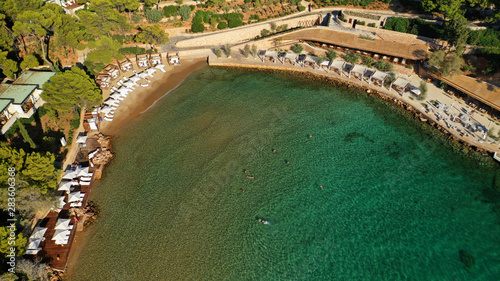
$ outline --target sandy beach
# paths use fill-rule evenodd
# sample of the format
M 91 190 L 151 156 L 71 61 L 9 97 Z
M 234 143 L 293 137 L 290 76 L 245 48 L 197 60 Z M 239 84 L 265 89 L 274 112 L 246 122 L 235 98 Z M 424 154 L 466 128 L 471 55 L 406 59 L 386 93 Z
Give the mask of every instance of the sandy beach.
M 192 72 L 207 66 L 206 58 L 196 58 L 192 59 L 188 58 L 182 60 L 181 65 L 175 66 L 165 66 L 166 74 L 159 71 L 156 72 L 154 77 L 150 79 L 152 82 L 149 87 L 144 88 L 139 86 L 126 98 L 121 103 L 115 114 L 115 117 L 113 121 L 102 121 L 100 131 L 107 135 L 115 135 L 123 125 L 140 115 L 144 111 L 148 109 L 156 101 L 162 97 L 167 93 L 176 87 Z M 105 99 L 109 97 L 110 91 L 106 89 L 103 93 Z

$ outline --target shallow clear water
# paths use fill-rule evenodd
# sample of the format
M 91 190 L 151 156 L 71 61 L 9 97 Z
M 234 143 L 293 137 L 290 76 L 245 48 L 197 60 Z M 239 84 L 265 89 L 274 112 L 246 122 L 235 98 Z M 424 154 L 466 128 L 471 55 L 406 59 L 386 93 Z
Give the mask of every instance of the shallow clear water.
M 128 125 L 114 141 L 116 157 L 91 196 L 102 208 L 101 219 L 91 228 L 92 238 L 81 256 L 70 280 L 497 280 L 500 275 L 500 224 L 492 205 L 484 202 L 484 190 L 492 185 L 495 171 L 490 168 L 477 168 L 477 163 L 453 152 L 415 127 L 414 121 L 382 101 L 358 92 L 317 83 L 309 83 L 297 76 L 206 68 L 193 74 L 175 91 L 169 94 L 140 118 Z M 459 256 L 461 248 L 474 256 L 475 264 L 467 271 Z M 258 223 L 257 217 L 270 221 L 269 225 Z

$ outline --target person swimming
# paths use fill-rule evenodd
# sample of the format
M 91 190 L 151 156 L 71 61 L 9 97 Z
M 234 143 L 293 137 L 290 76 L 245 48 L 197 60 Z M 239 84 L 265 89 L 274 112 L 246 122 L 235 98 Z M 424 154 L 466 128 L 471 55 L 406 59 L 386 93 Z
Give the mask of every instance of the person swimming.
M 259 218 L 258 220 L 259 222 L 267 225 L 270 224 L 268 221 L 264 220 Z

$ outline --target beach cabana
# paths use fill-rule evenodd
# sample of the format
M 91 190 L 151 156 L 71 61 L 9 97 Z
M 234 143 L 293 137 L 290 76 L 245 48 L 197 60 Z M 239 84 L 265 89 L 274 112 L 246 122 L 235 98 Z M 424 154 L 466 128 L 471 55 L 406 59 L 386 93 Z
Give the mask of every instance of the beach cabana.
M 367 68 L 363 66 L 359 65 L 354 65 L 354 66 L 349 73 L 349 79 L 352 72 L 355 78 L 359 78 L 359 80 L 362 80 L 367 70 Z
M 109 80 L 113 80 L 117 78 L 118 78 L 119 74 L 119 67 L 113 64 L 109 64 L 103 69 L 102 74 L 110 76 L 112 78 Z
M 137 55 L 136 58 L 136 63 L 139 68 L 144 68 L 149 67 L 149 62 L 148 57 L 145 53 L 144 55 Z
M 410 83 L 408 80 L 402 78 L 398 78 L 390 84 L 389 90 L 391 90 L 394 86 L 394 88 L 397 92 L 404 93 L 407 87 Z
M 178 53 L 167 53 L 167 60 L 170 66 L 171 65 L 180 65 L 180 58 Z
M 304 54 L 299 54 L 297 58 L 297 63 L 303 67 L 305 66 L 304 63 L 305 65 L 305 60 L 307 56 Z
M 157 65 L 162 64 L 161 54 L 160 53 L 156 53 L 154 54 L 150 54 L 149 57 L 150 62 L 153 67 Z
M 56 223 L 55 228 L 57 230 L 67 230 L 69 228 L 69 224 L 71 220 L 72 219 L 67 219 L 59 218 Z
M 316 60 L 309 56 L 306 56 L 303 63 L 304 65 L 308 65 L 310 66 L 314 69 L 315 69 L 317 65 Z
M 123 60 L 119 61 L 117 59 L 119 67 L 122 72 L 124 72 L 128 71 L 132 69 L 132 62 L 126 56 Z
M 32 239 L 43 239 L 45 234 L 47 230 L 47 228 L 45 227 L 35 227 L 31 236 L 29 237 Z
M 272 51 L 266 50 L 264 53 L 262 61 L 264 62 L 266 58 L 267 59 L 268 59 L 274 63 L 276 63 L 276 62 L 278 58 L 278 53 L 276 51 Z
M 370 77 L 369 82 L 370 84 L 372 80 L 375 84 L 379 86 L 384 86 L 385 79 L 387 78 L 388 74 L 384 72 L 378 70 L 373 73 L 374 74 Z
M 344 62 L 346 61 L 339 60 L 335 60 L 333 61 L 332 61 L 329 67 L 330 70 L 338 71 L 339 75 L 342 75 L 342 73 L 344 69 L 346 63 Z
M 318 66 L 322 68 L 324 68 L 328 73 L 328 69 L 331 62 L 329 61 L 324 61 Z
M 109 88 L 111 79 L 111 76 L 107 74 L 99 74 L 96 78 L 95 80 L 97 84 L 98 84 L 101 89 L 105 89 Z
M 279 61 L 283 64 L 285 63 L 285 58 L 287 54 L 286 52 L 278 52 L 277 57 Z
M 295 65 L 296 64 L 298 55 L 293 53 L 286 53 L 285 57 L 284 58 L 285 63 L 287 61 L 293 65 Z

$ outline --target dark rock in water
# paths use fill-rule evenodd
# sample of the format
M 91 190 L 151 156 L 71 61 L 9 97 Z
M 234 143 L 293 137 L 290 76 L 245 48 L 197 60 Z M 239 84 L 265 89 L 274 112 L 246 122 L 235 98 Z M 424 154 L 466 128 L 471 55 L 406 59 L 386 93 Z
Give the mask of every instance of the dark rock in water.
M 459 250 L 460 259 L 463 264 L 465 265 L 467 269 L 471 268 L 475 263 L 475 259 L 470 253 L 465 250 Z

